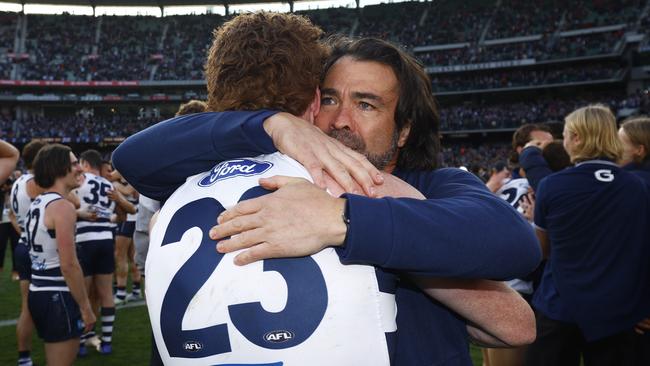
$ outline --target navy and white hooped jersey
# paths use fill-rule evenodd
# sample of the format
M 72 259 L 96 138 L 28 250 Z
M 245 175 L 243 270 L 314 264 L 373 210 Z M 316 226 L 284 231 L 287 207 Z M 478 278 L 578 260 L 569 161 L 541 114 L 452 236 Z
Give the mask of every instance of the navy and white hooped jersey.
M 520 201 L 523 196 L 528 193 L 530 185 L 526 178 L 514 178 L 505 183 L 495 194 L 500 197 L 512 205 L 516 209 L 521 213 L 524 211 L 520 208 Z
M 495 194 L 506 201 L 516 209 L 519 213 L 523 214 L 523 210 L 520 206 L 520 202 L 523 196 L 528 193 L 530 185 L 526 178 L 515 178 L 508 180 Z M 509 287 L 521 293 L 528 294 L 532 294 L 533 290 L 533 285 L 532 281 L 527 281 L 520 279 L 514 279 L 506 281 L 506 282 Z
M 127 213 L 126 220 L 128 222 L 135 222 L 136 220 L 138 207 L 139 199 L 134 195 L 129 195 L 124 197 L 136 207 L 136 213 L 132 214 L 131 213 Z
M 11 205 L 11 209 L 22 232 L 21 239 L 24 234 L 25 230 L 25 221 L 32 201 L 27 192 L 27 182 L 35 177 L 31 174 L 27 173 L 20 176 L 14 183 L 12 187 L 10 197 Z
M 110 220 L 116 205 L 108 196 L 108 191 L 115 189 L 111 182 L 104 178 L 90 173 L 84 173 L 85 179 L 83 184 L 79 188 L 77 192 L 82 210 L 93 211 L 97 213 L 97 221 L 91 221 L 79 219 L 76 225 L 76 242 L 79 243 L 90 241 L 113 239 L 113 228 L 116 226 Z
M 394 294 L 383 292 L 385 285 L 373 266 L 342 265 L 334 249 L 327 248 L 309 257 L 265 260 L 242 266 L 234 266 L 233 259 L 237 253 L 221 254 L 216 251 L 216 243 L 207 235 L 220 213 L 241 201 L 269 193 L 258 185 L 259 178 L 281 175 L 310 179 L 306 170 L 294 160 L 280 153 L 221 162 L 210 171 L 190 177 L 165 203 L 152 230 L 146 268 L 147 284 L 147 303 L 156 343 L 164 365 L 228 365 L 235 364 L 258 365 L 389 365 L 392 346 L 387 339 L 395 339 L 390 333 L 396 331 L 396 308 Z
M 45 211 L 48 205 L 52 202 L 63 198 L 58 193 L 48 192 L 38 196 L 30 206 L 29 210 L 26 216 L 25 229 L 25 236 L 29 250 L 30 257 L 32 264 L 32 275 L 30 285 L 30 291 L 69 291 L 62 274 L 60 270 L 60 261 L 56 239 L 54 231 L 47 228 L 44 223 Z

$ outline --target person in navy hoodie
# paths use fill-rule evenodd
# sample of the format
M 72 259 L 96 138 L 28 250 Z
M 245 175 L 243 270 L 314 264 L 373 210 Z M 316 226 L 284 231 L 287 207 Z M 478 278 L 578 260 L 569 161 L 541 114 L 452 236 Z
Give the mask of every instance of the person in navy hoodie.
M 585 365 L 635 365 L 635 326 L 650 314 L 650 268 L 647 263 L 650 256 L 650 198 L 646 184 L 636 176 L 615 164 L 621 155 L 622 147 L 616 134 L 616 119 L 606 106 L 593 105 L 576 110 L 566 117 L 563 134 L 565 148 L 575 166 L 550 175 L 540 181 L 536 191 L 535 224 L 543 254 L 548 260 L 540 286 L 532 298 L 537 317 L 537 339 L 529 348 L 526 358 L 526 365 L 579 365 L 581 354 Z
M 646 117 L 636 117 L 627 120 L 622 124 L 618 132 L 619 138 L 623 146 L 623 153 L 620 162 L 625 169 L 637 175 L 643 179 L 650 185 L 650 118 Z M 650 317 L 638 323 L 635 329 L 640 336 L 638 338 L 638 359 L 637 363 L 646 365 L 650 364 Z

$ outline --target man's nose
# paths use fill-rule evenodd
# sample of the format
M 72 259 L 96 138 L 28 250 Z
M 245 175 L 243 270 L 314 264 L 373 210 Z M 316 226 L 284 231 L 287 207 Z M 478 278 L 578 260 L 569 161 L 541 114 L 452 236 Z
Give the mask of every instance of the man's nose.
M 333 124 L 334 129 L 340 130 L 341 129 L 345 129 L 352 130 L 354 125 L 353 115 L 350 106 L 341 106 L 339 109 Z

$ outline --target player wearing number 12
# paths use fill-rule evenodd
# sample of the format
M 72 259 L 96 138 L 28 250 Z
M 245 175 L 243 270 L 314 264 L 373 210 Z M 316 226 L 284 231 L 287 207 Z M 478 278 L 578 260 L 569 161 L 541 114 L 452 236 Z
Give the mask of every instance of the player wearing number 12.
M 76 213 L 73 204 L 64 198 L 77 186 L 81 170 L 75 156 L 67 146 L 52 144 L 41 149 L 34 160 L 34 178 L 37 184 L 44 188 L 45 192 L 38 196 L 31 205 L 26 217 L 25 230 L 25 237 L 29 246 L 32 265 L 31 282 L 29 289 L 28 302 L 30 312 L 39 335 L 44 341 L 47 364 L 51 366 L 71 365 L 75 358 L 79 344 L 79 337 L 83 329 L 87 330 L 94 326 L 95 318 L 85 288 L 83 275 L 76 255 L 74 239 Z

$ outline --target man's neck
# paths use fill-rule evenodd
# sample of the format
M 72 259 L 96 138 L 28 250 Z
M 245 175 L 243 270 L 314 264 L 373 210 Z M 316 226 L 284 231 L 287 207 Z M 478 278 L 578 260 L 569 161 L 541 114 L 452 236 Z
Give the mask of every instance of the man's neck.
M 64 197 L 68 196 L 71 190 L 71 188 L 67 187 L 63 181 L 59 180 L 57 180 L 53 186 L 48 188 L 43 191 L 48 192 L 54 192 L 59 194 Z

